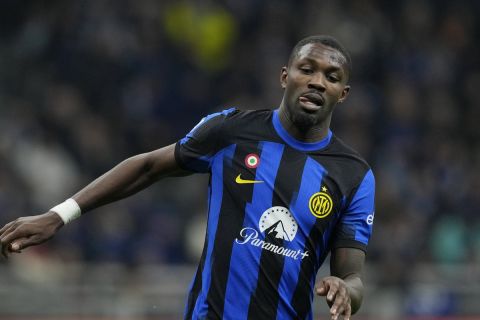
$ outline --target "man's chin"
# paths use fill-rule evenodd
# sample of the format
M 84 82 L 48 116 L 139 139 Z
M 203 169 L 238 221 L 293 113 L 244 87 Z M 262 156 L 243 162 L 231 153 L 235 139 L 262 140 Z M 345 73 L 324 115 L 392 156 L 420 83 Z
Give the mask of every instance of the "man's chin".
M 296 113 L 292 115 L 292 122 L 298 127 L 302 129 L 308 129 L 312 127 L 313 127 L 319 123 L 318 115 L 306 113 L 307 112 L 296 112 Z

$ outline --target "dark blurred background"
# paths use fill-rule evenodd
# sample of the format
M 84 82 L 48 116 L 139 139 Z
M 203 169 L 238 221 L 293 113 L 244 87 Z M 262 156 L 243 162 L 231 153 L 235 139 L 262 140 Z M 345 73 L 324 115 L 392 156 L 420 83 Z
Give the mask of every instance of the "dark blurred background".
M 454 0 L 377 1 L 373 0 L 327 1 L 263 1 L 259 0 L 187 1 L 129 0 L 35 1 L 1 0 L 0 11 L 0 225 L 20 216 L 43 213 L 125 158 L 170 144 L 183 137 L 204 115 L 233 106 L 243 109 L 278 108 L 282 95 L 278 78 L 292 48 L 299 39 L 312 34 L 331 34 L 346 46 L 354 59 L 350 98 L 337 109 L 332 127 L 334 132 L 369 160 L 377 179 L 376 219 L 368 255 L 366 275 L 367 293 L 359 319 L 404 319 L 411 317 L 443 316 L 480 318 L 480 107 L 479 1 Z M 114 318 L 181 317 L 187 287 L 203 246 L 207 176 L 164 180 L 128 200 L 98 209 L 67 226 L 52 241 L 0 263 L 0 318 L 52 316 L 109 316 Z M 315 313 L 324 314 L 327 308 L 319 301 Z

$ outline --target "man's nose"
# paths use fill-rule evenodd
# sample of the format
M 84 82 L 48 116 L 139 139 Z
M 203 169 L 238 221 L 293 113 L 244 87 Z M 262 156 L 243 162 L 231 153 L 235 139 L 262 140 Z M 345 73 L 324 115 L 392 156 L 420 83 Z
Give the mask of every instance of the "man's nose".
M 308 87 L 311 89 L 315 89 L 323 92 L 324 90 L 325 92 L 325 78 L 322 74 L 316 73 L 318 74 L 313 75 L 310 80 L 308 84 Z

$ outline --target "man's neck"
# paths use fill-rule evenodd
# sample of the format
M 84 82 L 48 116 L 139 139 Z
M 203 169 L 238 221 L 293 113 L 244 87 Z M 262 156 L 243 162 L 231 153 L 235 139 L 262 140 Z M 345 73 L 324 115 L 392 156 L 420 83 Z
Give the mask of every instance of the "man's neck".
M 279 110 L 279 118 L 280 122 L 283 127 L 291 136 L 300 141 L 309 143 L 321 141 L 323 139 L 328 135 L 330 120 L 330 118 L 326 119 L 322 122 L 316 125 L 309 127 L 300 127 L 293 121 L 288 113 L 282 106 Z

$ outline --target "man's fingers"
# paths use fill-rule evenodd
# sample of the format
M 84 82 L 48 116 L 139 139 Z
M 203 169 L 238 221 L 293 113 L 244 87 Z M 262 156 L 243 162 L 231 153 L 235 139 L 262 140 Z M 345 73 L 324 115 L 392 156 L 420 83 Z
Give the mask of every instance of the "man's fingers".
M 348 314 L 347 318 L 344 317 L 344 319 L 348 319 L 351 313 L 350 299 L 347 291 L 345 287 L 340 287 L 337 291 L 335 297 L 334 302 L 330 310 L 331 315 L 333 320 L 337 320 L 340 315 L 344 315 L 345 316 Z
M 330 285 L 329 288 L 327 296 L 327 300 L 330 302 L 333 302 L 338 290 L 338 286 Z
M 324 296 L 325 295 L 327 291 L 326 291 L 325 287 L 321 286 L 319 287 L 317 287 L 316 290 L 316 294 L 320 296 Z
M 41 239 L 38 235 L 34 235 L 30 237 L 25 237 L 14 240 L 11 245 L 11 249 L 12 251 L 20 253 L 21 251 L 22 250 L 28 247 L 41 243 Z
M 9 235 L 16 230 L 17 226 L 15 221 L 6 225 L 2 228 L 3 230 L 1 234 L 0 232 L 0 242 L 4 243 L 4 239 Z
M 15 221 L 11 221 L 13 222 L 10 222 L 3 226 L 0 230 L 0 235 L 2 235 L 10 226 L 14 224 Z
M 15 252 L 20 253 L 22 249 L 26 248 L 34 244 L 32 243 L 31 242 L 30 238 L 22 238 L 14 240 L 10 246 L 10 250 L 13 252 Z
M 338 305 L 340 306 L 332 307 L 330 311 L 333 320 L 339 319 L 337 318 L 344 312 L 344 308 L 345 309 L 343 304 Z
M 327 304 L 330 306 L 330 310 L 331 320 L 339 320 L 343 316 L 342 320 L 350 320 L 352 310 L 351 307 L 351 299 L 348 287 L 345 282 L 341 279 L 333 276 L 322 278 L 322 280 L 318 283 L 316 290 L 317 294 L 321 295 L 326 297 Z
M 23 241 L 18 245 L 14 247 L 12 245 L 13 242 L 23 238 L 27 239 L 29 235 L 26 230 L 20 227 L 17 228 L 17 225 L 13 222 L 3 233 L 0 237 L 0 241 L 2 249 L 2 255 L 8 259 L 9 254 L 12 252 L 19 252 L 22 248 L 21 243 L 22 245 Z
M 324 296 L 326 295 L 328 291 L 328 287 L 329 287 L 327 283 L 321 282 L 318 286 L 317 284 L 316 293 L 317 295 Z
M 3 227 L 0 235 L 1 253 L 5 258 L 12 252 L 18 252 L 27 247 L 39 244 L 51 238 L 58 229 L 61 218 L 56 214 L 50 214 L 46 214 L 19 218 Z
M 26 229 L 20 227 L 18 228 L 11 229 L 13 228 L 11 228 L 2 236 L 1 241 L 3 245 L 12 243 L 16 239 L 30 236 L 30 235 Z
M 351 305 L 349 302 L 346 306 L 344 313 L 344 320 L 350 320 L 351 313 L 352 309 L 351 310 Z
M 19 241 L 15 241 L 17 242 L 12 242 L 14 243 L 10 244 L 10 251 L 15 252 L 19 252 L 21 247 L 20 246 Z
M 9 247 L 10 243 L 7 238 L 10 233 L 15 229 L 14 224 L 14 222 L 11 222 L 7 224 L 2 228 L 2 232 L 0 234 L 0 238 L 1 252 L 4 258 L 8 259 L 9 251 Z
M 3 245 L 2 246 L 2 255 L 7 259 L 11 252 L 20 253 L 22 252 L 20 251 L 28 247 L 41 243 L 41 238 L 37 235 L 33 235 L 35 236 L 17 238 L 10 243 Z
M 334 303 L 330 309 L 330 312 L 333 317 L 334 315 L 334 318 L 338 317 L 338 315 L 343 313 L 344 309 L 344 305 L 345 297 L 340 294 L 337 294 Z
M 20 253 L 22 249 L 26 247 L 25 244 L 29 243 L 28 242 L 28 238 L 17 238 L 19 239 L 15 239 L 10 245 L 10 251 L 18 253 Z

